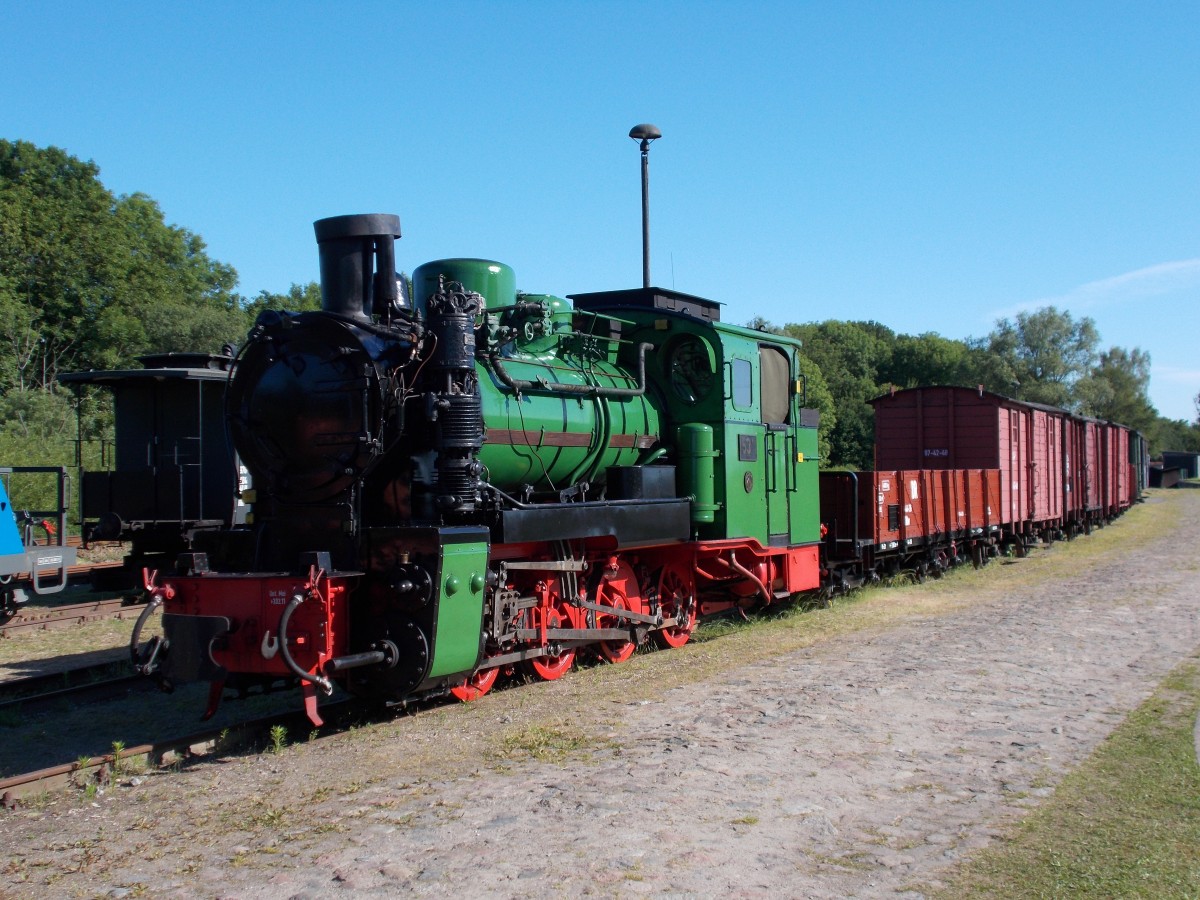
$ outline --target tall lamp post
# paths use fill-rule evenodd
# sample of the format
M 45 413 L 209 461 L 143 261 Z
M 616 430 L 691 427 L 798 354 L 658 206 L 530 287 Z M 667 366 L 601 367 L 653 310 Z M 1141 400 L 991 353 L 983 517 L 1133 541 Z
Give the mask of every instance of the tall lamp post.
M 654 125 L 645 123 L 634 126 L 629 133 L 629 137 L 640 142 L 641 164 L 642 233 L 643 288 L 648 288 L 650 284 L 648 172 L 648 156 L 650 143 L 662 137 L 661 131 Z

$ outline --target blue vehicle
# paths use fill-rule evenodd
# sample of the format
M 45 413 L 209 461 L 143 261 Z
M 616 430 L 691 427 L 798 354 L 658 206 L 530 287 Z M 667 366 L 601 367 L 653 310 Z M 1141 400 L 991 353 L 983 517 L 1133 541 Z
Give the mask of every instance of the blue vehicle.
M 66 586 L 68 568 L 76 563 L 76 550 L 64 544 L 69 478 L 64 467 L 22 467 L 0 467 L 0 618 L 8 618 L 33 595 L 39 596 L 57 593 Z M 57 476 L 58 509 L 46 511 L 13 509 L 8 489 L 8 480 L 14 474 L 49 474 Z M 43 532 L 39 543 L 38 530 Z

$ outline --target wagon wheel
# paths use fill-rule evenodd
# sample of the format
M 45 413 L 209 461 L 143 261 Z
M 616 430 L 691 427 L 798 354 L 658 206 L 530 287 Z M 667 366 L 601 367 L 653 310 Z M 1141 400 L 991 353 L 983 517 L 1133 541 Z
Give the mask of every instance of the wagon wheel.
M 827 609 L 832 608 L 834 599 L 835 589 L 831 576 L 828 581 L 823 581 L 818 590 L 811 595 L 797 594 L 792 596 L 800 598 L 800 602 L 808 608 L 819 609 Z
M 695 593 L 690 573 L 675 565 L 669 564 L 663 568 L 659 581 L 658 594 L 660 609 L 664 618 L 672 618 L 678 620 L 675 625 L 653 632 L 652 636 L 656 644 L 665 648 L 678 648 L 686 644 L 695 628 L 697 616 L 697 607 Z
M 552 656 L 550 655 L 534 658 L 527 661 L 526 666 L 534 675 L 543 680 L 555 680 L 566 674 L 573 666 L 576 655 L 576 650 L 572 647 Z M 569 615 L 565 615 L 557 606 L 543 610 L 547 628 L 571 627 L 572 624 Z
M 4 581 L 0 578 L 0 625 L 7 623 L 16 614 L 17 606 L 14 600 L 14 591 L 7 586 L 8 582 Z
M 487 693 L 496 682 L 500 671 L 500 667 L 480 668 L 461 684 L 451 687 L 450 692 L 456 698 L 464 702 L 470 702 L 478 699 Z

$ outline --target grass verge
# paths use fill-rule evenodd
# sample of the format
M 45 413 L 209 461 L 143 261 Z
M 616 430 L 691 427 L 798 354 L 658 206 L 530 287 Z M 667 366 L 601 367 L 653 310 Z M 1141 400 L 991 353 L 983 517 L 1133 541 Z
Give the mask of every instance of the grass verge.
M 1005 844 L 983 852 L 961 867 L 934 896 L 942 898 L 1095 897 L 1195 897 L 1200 889 L 1200 766 L 1197 761 L 1194 731 L 1200 707 L 1200 659 L 1193 658 L 1175 670 L 1152 696 L 1125 721 L 1084 765 L 1067 776 L 1048 803 L 1024 820 Z

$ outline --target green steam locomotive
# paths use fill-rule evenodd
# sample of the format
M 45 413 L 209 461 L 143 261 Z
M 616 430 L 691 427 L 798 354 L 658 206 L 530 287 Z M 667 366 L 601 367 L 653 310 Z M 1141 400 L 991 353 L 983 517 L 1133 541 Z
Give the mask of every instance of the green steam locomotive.
M 396 274 L 397 216 L 351 215 L 316 221 L 324 308 L 317 312 L 262 314 L 240 352 L 226 394 L 228 426 L 254 486 L 241 497 L 252 507 L 246 524 L 201 535 L 172 571 L 146 574 L 152 598 L 131 644 L 138 668 L 165 681 L 210 680 L 210 715 L 227 686 L 289 678 L 299 680 L 309 718 L 319 725 L 318 698 L 337 682 L 354 694 L 394 703 L 448 692 L 466 701 L 487 692 L 500 674 L 520 669 L 542 679 L 559 678 L 583 652 L 620 663 L 647 641 L 674 648 L 688 641 L 698 616 L 771 602 L 819 587 L 818 414 L 808 408 L 794 340 L 721 323 L 719 303 L 655 287 L 558 297 L 518 292 L 512 268 L 486 259 L 448 259 L 420 265 L 408 280 Z M 143 642 L 144 624 L 161 608 L 162 636 Z

